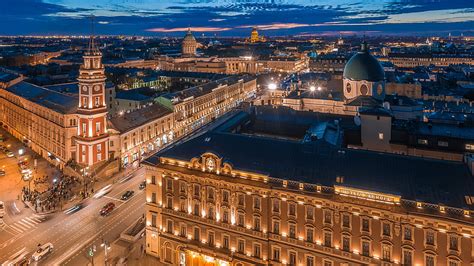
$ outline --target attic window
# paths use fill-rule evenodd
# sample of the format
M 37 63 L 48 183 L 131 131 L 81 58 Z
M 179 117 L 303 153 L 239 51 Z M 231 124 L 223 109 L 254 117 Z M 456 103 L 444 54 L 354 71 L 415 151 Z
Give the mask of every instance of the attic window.
M 469 205 L 473 205 L 474 203 L 474 196 L 465 196 L 465 200 L 468 206 Z
M 208 142 L 211 140 L 211 137 L 206 137 L 208 138 L 204 138 L 206 139 L 203 141 Z

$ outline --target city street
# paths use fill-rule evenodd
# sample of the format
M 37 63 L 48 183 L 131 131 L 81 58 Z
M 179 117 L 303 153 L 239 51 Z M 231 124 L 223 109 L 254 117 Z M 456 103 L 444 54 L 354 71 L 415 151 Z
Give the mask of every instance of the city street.
M 133 178 L 123 183 L 113 184 L 112 190 L 106 195 L 98 199 L 92 198 L 85 200 L 81 209 L 74 213 L 68 214 L 61 212 L 43 216 L 31 215 L 30 220 L 31 228 L 21 227 L 27 230 L 18 233 L 15 228 L 20 228 L 20 224 L 13 224 L 5 226 L 0 234 L 11 234 L 10 239 L 0 242 L 0 262 L 6 261 L 15 255 L 26 251 L 31 255 L 37 248 L 37 244 L 53 243 L 54 251 L 36 265 L 82 265 L 87 264 L 86 249 L 95 243 L 98 248 L 102 239 L 112 241 L 116 239 L 123 230 L 142 215 L 145 202 L 144 190 L 139 190 L 138 185 L 144 178 L 137 170 Z M 116 207 L 108 216 L 102 217 L 99 213 L 100 209 L 109 202 L 114 202 Z M 123 201 L 119 198 L 126 190 L 135 190 L 135 195 L 127 201 Z

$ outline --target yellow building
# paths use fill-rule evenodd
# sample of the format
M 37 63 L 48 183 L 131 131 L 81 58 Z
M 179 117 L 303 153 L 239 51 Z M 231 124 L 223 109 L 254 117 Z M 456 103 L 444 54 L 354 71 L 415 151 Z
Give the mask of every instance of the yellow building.
M 444 265 L 451 266 L 474 265 L 474 209 L 472 188 L 474 183 L 466 165 L 452 162 L 445 162 L 364 151 L 343 149 L 320 140 L 301 142 L 275 131 L 260 131 L 257 125 L 264 122 L 258 120 L 259 113 L 247 116 L 243 111 L 212 131 L 192 139 L 164 152 L 157 154 L 146 161 L 146 252 L 168 265 L 325 265 Z M 272 126 L 265 123 L 265 130 Z M 275 127 L 280 128 L 280 122 Z

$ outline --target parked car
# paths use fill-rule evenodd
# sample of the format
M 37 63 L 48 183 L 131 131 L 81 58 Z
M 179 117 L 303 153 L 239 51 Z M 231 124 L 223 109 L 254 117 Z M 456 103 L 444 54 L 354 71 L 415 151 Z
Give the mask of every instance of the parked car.
M 5 176 L 6 174 L 5 170 L 1 169 L 0 170 L 0 176 Z
M 7 151 L 6 154 L 7 158 L 8 156 L 9 158 L 14 157 L 14 153 L 10 151 Z
M 30 259 L 28 256 L 28 251 L 25 250 L 25 251 L 21 253 L 15 257 L 10 260 L 6 261 L 2 264 L 0 265 L 5 266 L 25 266 L 30 264 Z
M 139 189 L 141 190 L 145 189 L 146 185 L 146 181 L 142 181 L 139 185 Z
M 39 246 L 37 251 L 32 255 L 32 259 L 35 261 L 39 261 L 40 260 L 45 256 L 46 256 L 52 252 L 53 251 L 53 247 L 52 243 L 47 243 L 43 245 L 41 245 Z
M 102 216 L 106 216 L 110 214 L 110 212 L 112 212 L 115 207 L 115 204 L 111 202 L 108 203 L 104 206 L 103 207 L 100 211 L 100 215 Z
M 134 195 L 134 191 L 130 190 L 126 191 L 121 197 L 122 200 L 127 200 L 133 196 Z

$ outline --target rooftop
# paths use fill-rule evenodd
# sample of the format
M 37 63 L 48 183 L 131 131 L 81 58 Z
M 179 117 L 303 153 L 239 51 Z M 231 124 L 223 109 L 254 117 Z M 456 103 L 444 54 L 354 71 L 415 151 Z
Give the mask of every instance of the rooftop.
M 138 109 L 127 113 L 122 115 L 118 115 L 114 116 L 109 119 L 109 123 L 117 130 L 122 133 L 129 131 L 164 116 L 172 113 L 172 111 L 159 104 L 153 104 L 144 108 Z
M 162 151 L 147 159 L 146 163 L 154 165 L 159 164 L 159 156 L 188 161 L 205 153 L 210 152 L 222 158 L 226 162 L 230 163 L 234 169 L 264 174 L 271 177 L 326 186 L 337 185 L 336 178 L 343 176 L 345 181 L 343 185 L 373 191 L 399 195 L 404 199 L 420 201 L 428 203 L 439 204 L 460 208 L 473 208 L 465 204 L 464 195 L 471 195 L 474 188 L 474 182 L 466 165 L 457 162 L 445 161 L 359 150 L 344 149 L 324 141 L 305 142 L 300 140 L 283 139 L 237 133 L 219 130 L 214 130 L 175 146 L 170 149 Z M 226 123 L 246 123 L 245 119 L 231 119 Z
M 76 113 L 77 107 L 79 101 L 77 95 L 70 95 L 46 88 L 42 87 L 23 81 L 9 87 L 5 89 L 12 93 L 44 107 L 52 110 L 62 114 L 67 114 Z

